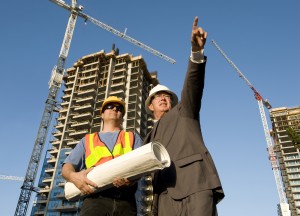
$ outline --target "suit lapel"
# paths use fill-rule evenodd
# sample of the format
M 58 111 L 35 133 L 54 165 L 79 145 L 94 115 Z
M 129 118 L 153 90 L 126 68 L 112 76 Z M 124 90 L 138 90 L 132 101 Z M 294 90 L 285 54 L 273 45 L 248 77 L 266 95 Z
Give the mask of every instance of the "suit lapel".
M 167 147 L 171 139 L 175 132 L 175 129 L 177 125 L 178 119 L 177 110 L 177 106 L 174 107 L 176 108 L 174 108 L 162 118 L 156 122 L 153 126 L 152 130 L 148 133 L 145 139 L 146 143 L 152 142 L 153 141 L 157 141 L 161 143 L 166 147 Z M 159 130 L 158 128 L 159 126 Z
M 175 132 L 177 125 L 178 120 L 178 116 L 179 116 L 177 112 L 178 112 L 177 107 L 178 105 L 175 106 L 175 107 L 171 109 L 171 111 L 166 114 L 161 120 L 160 126 L 159 130 L 158 135 L 160 135 L 161 141 L 163 145 L 167 148 Z
M 155 136 L 157 132 L 157 130 L 160 120 L 158 120 L 154 125 L 152 130 L 151 133 L 151 141 L 153 141 Z

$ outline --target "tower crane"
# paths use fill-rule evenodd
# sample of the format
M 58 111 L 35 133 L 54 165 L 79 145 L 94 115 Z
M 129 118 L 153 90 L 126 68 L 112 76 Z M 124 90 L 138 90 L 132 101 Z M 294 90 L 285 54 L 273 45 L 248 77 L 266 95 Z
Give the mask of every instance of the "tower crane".
M 87 21 L 89 21 L 105 30 L 110 32 L 116 35 L 117 36 L 122 38 L 137 46 L 138 46 L 147 51 L 173 64 L 177 63 L 176 62 L 175 60 L 158 51 L 139 41 L 127 35 L 125 30 L 124 33 L 123 33 L 104 23 L 82 12 L 83 6 L 78 7 L 82 10 L 77 10 L 77 15 L 81 17 Z M 67 4 L 62 0 L 49 0 L 52 2 L 58 5 L 71 12 L 75 9 L 71 6 Z
M 72 0 L 72 10 L 69 19 L 66 31 L 64 37 L 58 60 L 57 65 L 54 66 L 49 83 L 49 91 L 48 96 L 45 103 L 45 106 L 40 124 L 38 131 L 27 170 L 23 183 L 21 187 L 21 191 L 15 212 L 15 216 L 25 216 L 27 211 L 32 191 L 36 191 L 34 185 L 39 164 L 40 159 L 46 139 L 53 113 L 56 109 L 56 97 L 61 85 L 63 76 L 65 63 L 68 53 L 77 17 L 77 12 L 81 9 L 76 4 L 76 0 Z
M 56 98 L 61 85 L 65 69 L 64 69 L 70 46 L 76 22 L 78 16 L 83 17 L 86 21 L 90 21 L 100 27 L 124 39 L 169 62 L 173 64 L 177 61 L 148 46 L 140 42 L 113 28 L 108 25 L 97 20 L 91 17 L 86 14 L 82 13 L 83 6 L 77 4 L 77 0 L 72 0 L 72 5 L 68 5 L 62 0 L 49 0 L 52 2 L 71 12 L 70 15 L 65 33 L 58 59 L 57 63 L 54 67 L 49 82 L 49 92 L 45 104 L 43 113 L 29 163 L 23 182 L 17 205 L 15 212 L 15 216 L 25 216 L 30 200 L 32 191 L 38 192 L 37 188 L 34 185 L 39 164 L 48 132 L 49 127 L 52 119 L 53 112 L 57 111 L 57 105 Z
M 271 139 L 270 132 L 267 121 L 265 113 L 264 108 L 271 109 L 272 107 L 270 103 L 265 99 L 260 94 L 249 81 L 233 62 L 230 59 L 220 47 L 213 39 L 212 43 L 227 61 L 234 69 L 238 74 L 240 78 L 242 78 L 250 88 L 253 91 L 255 99 L 257 100 L 260 114 L 264 131 L 265 138 L 267 143 L 267 150 L 269 155 L 269 159 L 271 164 L 275 179 L 278 193 L 280 202 L 278 206 L 278 209 L 282 216 L 288 216 L 291 214 L 290 213 L 286 199 L 286 195 L 283 188 L 283 185 L 280 174 L 280 171 L 277 160 L 277 156 L 274 150 L 274 146 Z
M 0 175 L 0 180 L 8 180 L 19 181 L 23 181 L 24 179 L 24 177 L 14 176 Z

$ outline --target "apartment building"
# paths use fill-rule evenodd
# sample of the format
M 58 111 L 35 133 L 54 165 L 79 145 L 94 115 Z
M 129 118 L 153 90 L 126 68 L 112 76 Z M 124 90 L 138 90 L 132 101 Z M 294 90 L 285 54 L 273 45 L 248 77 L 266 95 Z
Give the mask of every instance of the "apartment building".
M 277 154 L 283 182 L 287 199 L 289 204 L 289 208 L 291 212 L 292 216 L 300 215 L 300 158 L 299 149 L 293 144 L 291 136 L 287 132 L 287 128 L 292 128 L 300 136 L 300 106 L 297 107 L 287 108 L 286 107 L 274 108 L 270 110 L 270 116 L 272 124 L 272 129 L 271 134 L 273 138 L 275 149 Z
M 108 53 L 102 51 L 85 56 L 76 61 L 72 67 L 67 69 L 64 78 L 64 87 L 56 121 L 50 142 L 51 147 L 47 152 L 47 156 L 44 161 L 38 185 L 40 191 L 36 196 L 32 210 L 31 215 L 46 215 L 50 216 L 67 215 L 80 215 L 80 211 L 81 201 L 73 202 L 67 201 L 64 197 L 64 180 L 61 176 L 61 169 L 63 161 L 79 141 L 85 134 L 100 131 L 102 127 L 100 116 L 100 107 L 105 98 L 111 95 L 117 96 L 123 99 L 126 103 L 126 111 L 123 124 L 123 129 L 134 131 L 144 138 L 152 126 L 151 116 L 148 115 L 144 107 L 144 104 L 149 92 L 158 82 L 156 72 L 150 73 L 142 56 L 134 56 L 127 54 L 120 54 L 113 47 L 112 51 Z

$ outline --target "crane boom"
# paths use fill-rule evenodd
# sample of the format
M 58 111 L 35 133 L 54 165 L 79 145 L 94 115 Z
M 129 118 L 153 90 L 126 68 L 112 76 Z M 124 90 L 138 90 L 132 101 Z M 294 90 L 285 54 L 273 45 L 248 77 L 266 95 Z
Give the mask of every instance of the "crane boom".
M 104 23 L 86 14 L 81 11 L 78 11 L 78 16 L 82 17 L 83 18 L 87 21 L 89 21 L 105 30 L 110 32 L 116 35 L 121 38 L 122 38 L 139 47 L 173 64 L 177 63 L 176 62 L 175 60 L 160 52 L 137 40 L 127 35 L 126 34 L 125 32 L 123 33 Z M 62 7 L 67 10 L 72 11 L 72 7 L 64 2 L 65 1 L 57 0 L 49 0 L 56 4 Z
M 269 156 L 269 158 L 272 168 L 274 175 L 278 193 L 279 195 L 280 204 L 287 204 L 286 197 L 286 195 L 284 191 L 282 181 L 280 175 L 280 171 L 277 160 L 277 156 L 274 150 L 274 146 L 271 139 L 270 132 L 267 122 L 266 115 L 265 116 L 264 106 L 268 109 L 272 108 L 272 107 L 268 101 L 263 99 L 262 97 L 249 81 L 233 62 L 230 59 L 220 47 L 213 39 L 212 42 L 213 44 L 222 55 L 235 70 L 238 74 L 246 83 L 254 93 L 255 98 L 258 102 L 259 110 L 263 126 L 265 138 L 267 143 L 267 148 Z M 281 215 L 285 215 L 287 214 L 283 214 Z
M 10 180 L 19 181 L 23 181 L 24 179 L 24 177 L 14 176 L 12 176 L 0 175 L 0 180 Z
M 226 54 L 213 39 L 212 42 L 214 45 L 223 56 L 235 70 L 238 74 L 246 83 L 254 93 L 257 100 L 262 100 L 262 101 L 264 105 L 267 109 L 271 109 L 272 107 L 268 101 L 263 99 L 261 95 L 259 93 L 253 86 L 250 82 L 243 74 L 238 68 L 230 59 Z

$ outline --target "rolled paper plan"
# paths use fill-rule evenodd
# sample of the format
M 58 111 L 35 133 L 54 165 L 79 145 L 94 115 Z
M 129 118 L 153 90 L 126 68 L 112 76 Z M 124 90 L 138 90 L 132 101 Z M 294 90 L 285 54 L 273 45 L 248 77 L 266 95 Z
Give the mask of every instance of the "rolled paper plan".
M 127 178 L 131 180 L 139 179 L 142 176 L 150 173 L 157 170 L 161 170 L 165 168 L 170 166 L 171 162 L 168 152 L 162 144 L 158 142 L 151 142 L 132 151 L 108 161 L 95 167 L 94 169 L 87 174 L 87 177 L 98 185 L 97 189 L 95 189 L 95 193 L 104 190 L 113 186 L 112 184 L 113 180 L 117 177 L 122 178 Z M 65 194 L 65 198 L 70 201 L 77 200 L 85 196 L 81 192 L 74 184 L 70 182 L 66 182 L 64 189 Z

